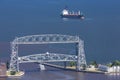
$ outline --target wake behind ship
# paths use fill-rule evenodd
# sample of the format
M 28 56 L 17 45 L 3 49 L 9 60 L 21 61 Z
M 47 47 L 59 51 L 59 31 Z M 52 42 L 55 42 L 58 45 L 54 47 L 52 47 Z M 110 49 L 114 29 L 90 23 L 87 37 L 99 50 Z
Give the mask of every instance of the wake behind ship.
M 82 15 L 80 11 L 76 12 L 70 12 L 66 9 L 64 9 L 61 14 L 61 17 L 64 18 L 73 18 L 80 19 L 84 19 L 85 18 L 83 14 Z

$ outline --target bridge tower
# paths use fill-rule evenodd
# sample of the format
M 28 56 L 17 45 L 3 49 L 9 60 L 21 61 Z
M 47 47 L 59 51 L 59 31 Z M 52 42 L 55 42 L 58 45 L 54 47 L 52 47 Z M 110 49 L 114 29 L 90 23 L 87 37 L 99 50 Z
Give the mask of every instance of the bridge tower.
M 85 56 L 84 47 L 84 41 L 80 40 L 77 44 L 76 42 L 77 47 L 76 45 L 77 49 L 77 61 L 76 70 L 79 71 L 84 70 L 85 69 L 87 65 Z
M 10 63 L 10 71 L 17 71 L 18 72 L 19 71 L 19 67 L 18 56 L 18 44 L 17 44 L 13 42 L 11 42 L 11 50 L 12 48 L 11 52 L 12 51 Z

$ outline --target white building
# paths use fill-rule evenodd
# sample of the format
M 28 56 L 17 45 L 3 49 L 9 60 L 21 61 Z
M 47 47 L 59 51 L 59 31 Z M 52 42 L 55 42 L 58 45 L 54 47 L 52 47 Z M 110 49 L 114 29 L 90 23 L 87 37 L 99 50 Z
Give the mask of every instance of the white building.
M 99 65 L 98 68 L 98 70 L 107 72 L 112 73 L 120 73 L 120 66 L 114 66 L 110 67 L 103 65 Z
M 108 70 L 108 72 L 115 72 L 120 73 L 120 66 L 112 66 L 114 67 L 109 67 Z
M 98 65 L 98 70 L 106 72 L 108 72 L 108 67 L 104 65 L 99 64 L 101 65 Z

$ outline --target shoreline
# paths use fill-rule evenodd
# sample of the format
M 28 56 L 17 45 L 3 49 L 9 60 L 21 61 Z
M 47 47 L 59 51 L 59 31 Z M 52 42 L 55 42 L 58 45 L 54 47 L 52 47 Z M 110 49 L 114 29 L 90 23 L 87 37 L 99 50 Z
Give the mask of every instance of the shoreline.
M 78 72 L 91 73 L 106 74 L 107 72 L 100 71 L 96 70 L 86 70 L 76 71 L 76 67 L 74 66 L 72 67 L 68 66 L 65 68 L 62 66 L 53 65 L 53 64 L 44 63 L 44 65 L 52 67 L 61 69 L 66 70 L 74 71 Z

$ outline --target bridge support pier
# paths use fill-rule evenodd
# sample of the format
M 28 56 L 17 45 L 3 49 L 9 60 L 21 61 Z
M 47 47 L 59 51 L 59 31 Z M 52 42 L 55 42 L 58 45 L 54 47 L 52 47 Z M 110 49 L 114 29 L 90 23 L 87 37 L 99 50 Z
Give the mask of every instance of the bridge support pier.
M 39 64 L 40 70 L 45 70 L 45 66 L 43 64 Z
M 64 68 L 66 68 L 67 64 L 67 62 L 64 62 Z

